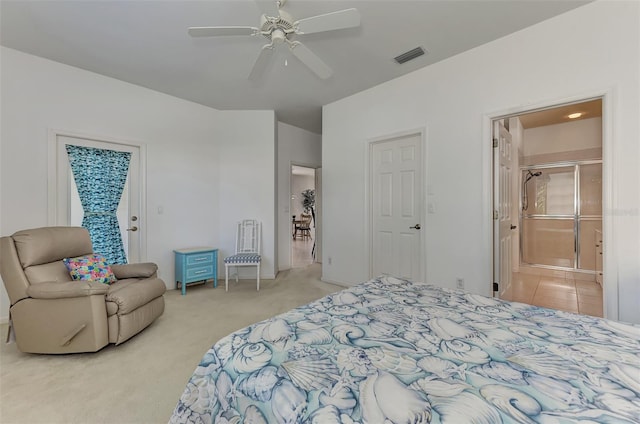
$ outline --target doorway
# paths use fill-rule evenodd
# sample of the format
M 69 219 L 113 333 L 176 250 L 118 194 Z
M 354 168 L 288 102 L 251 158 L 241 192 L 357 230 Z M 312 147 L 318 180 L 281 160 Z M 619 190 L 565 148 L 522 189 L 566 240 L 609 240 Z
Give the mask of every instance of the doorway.
M 494 237 L 495 248 L 494 281 L 498 282 L 498 295 L 504 299 L 594 316 L 603 316 L 603 284 L 602 259 L 603 254 L 602 215 L 603 196 L 602 97 L 579 102 L 511 115 L 495 120 L 504 125 L 514 140 L 513 152 L 514 166 L 508 182 L 494 178 L 494 202 L 504 203 L 505 196 L 511 201 L 510 214 L 511 242 L 507 245 L 499 243 L 500 237 Z M 498 226 L 505 213 L 494 207 L 494 227 Z M 501 261 L 503 256 L 510 256 L 514 259 L 510 267 Z M 510 250 L 509 255 L 505 255 L 506 248 Z
M 305 267 L 314 263 L 316 256 L 317 239 L 316 235 L 318 214 L 317 215 L 316 168 L 298 165 L 291 165 L 290 186 L 291 237 L 291 268 L 298 268 Z
M 128 172 L 116 214 L 120 230 L 125 255 L 128 262 L 141 262 L 146 256 L 144 216 L 144 206 L 142 200 L 145 196 L 142 175 L 144 175 L 143 162 L 144 146 L 129 144 L 117 141 L 94 138 L 70 133 L 52 132 L 50 136 L 51 142 L 51 149 L 49 154 L 50 168 L 50 181 L 56 182 L 50 185 L 49 196 L 49 221 L 51 225 L 72 226 L 81 226 L 84 214 L 83 209 L 70 165 L 66 145 L 78 146 L 117 152 L 126 152 L 130 154 Z

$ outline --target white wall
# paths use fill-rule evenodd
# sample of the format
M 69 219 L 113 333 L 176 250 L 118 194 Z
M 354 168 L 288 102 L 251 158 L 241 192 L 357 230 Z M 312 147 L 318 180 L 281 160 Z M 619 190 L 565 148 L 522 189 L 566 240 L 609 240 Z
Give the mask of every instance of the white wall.
M 605 243 L 609 248 L 605 255 L 605 310 L 609 317 L 640 323 L 640 311 L 637 307 L 640 296 L 640 152 L 639 145 L 640 3 L 596 1 L 524 30 L 324 107 L 323 122 L 323 182 L 324 188 L 323 279 L 354 285 L 368 278 L 368 248 L 366 244 L 367 212 L 365 200 L 365 166 L 367 143 L 370 139 L 421 127 L 427 127 L 429 199 L 437 204 L 436 214 L 429 214 L 426 226 L 427 251 L 425 257 L 428 282 L 454 288 L 456 277 L 464 277 L 468 291 L 490 295 L 492 277 L 490 117 L 511 114 L 542 106 L 606 93 L 605 113 L 609 120 L 611 145 L 605 165 L 612 178 L 606 182 L 608 192 Z M 343 210 L 350 210 L 351 220 L 343 220 Z M 330 255 L 333 260 L 330 266 L 326 260 Z
M 220 216 L 219 238 L 221 248 L 219 252 L 220 259 L 235 252 L 236 223 L 243 219 L 256 219 L 262 223 L 261 264 L 261 276 L 270 279 L 275 278 L 277 258 L 276 249 L 276 220 L 275 216 L 276 198 L 276 150 L 275 115 L 273 111 L 224 111 L 219 114 L 224 123 L 217 129 L 216 140 L 220 150 L 219 172 L 218 176 L 219 192 L 216 200 Z M 255 278 L 255 269 L 250 267 L 238 268 L 240 278 Z M 224 266 L 222 272 L 224 276 Z
M 602 118 L 593 118 L 527 129 L 524 130 L 524 156 L 527 157 L 544 154 L 590 149 L 598 148 L 602 148 Z
M 277 151 L 278 159 L 278 259 L 278 270 L 285 270 L 291 268 L 291 219 L 290 204 L 291 182 L 291 164 L 302 165 L 316 168 L 321 166 L 322 143 L 320 135 L 278 121 Z
M 223 112 L 133 85 L 3 47 L 1 51 L 1 106 L 0 235 L 9 235 L 18 230 L 47 225 L 48 129 L 55 129 L 147 144 L 147 216 L 139 221 L 147 228 L 147 260 L 156 262 L 168 288 L 175 288 L 173 249 L 191 246 L 209 245 L 220 247 L 220 257 L 234 249 L 234 221 L 247 214 L 257 215 L 264 223 L 263 247 L 266 257 L 263 271 L 266 277 L 274 275 L 275 225 L 275 120 L 273 111 Z M 0 297 L 0 319 L 7 319 L 9 302 L 3 287 Z M 164 213 L 157 213 L 160 205 Z

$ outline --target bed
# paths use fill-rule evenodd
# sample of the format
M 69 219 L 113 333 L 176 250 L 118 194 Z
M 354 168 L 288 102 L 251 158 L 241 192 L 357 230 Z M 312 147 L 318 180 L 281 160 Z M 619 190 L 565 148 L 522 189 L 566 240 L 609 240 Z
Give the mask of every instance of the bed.
M 171 423 L 471 423 L 562 423 L 573 422 L 604 423 L 640 423 L 640 326 L 505 301 L 391 277 L 379 277 L 237 331 L 223 338 L 207 351 L 189 381 L 170 419 Z

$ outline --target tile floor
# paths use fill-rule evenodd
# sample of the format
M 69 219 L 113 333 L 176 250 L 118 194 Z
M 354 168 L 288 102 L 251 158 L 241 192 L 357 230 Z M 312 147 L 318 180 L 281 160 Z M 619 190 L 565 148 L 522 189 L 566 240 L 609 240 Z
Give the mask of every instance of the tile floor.
M 292 240 L 291 251 L 291 267 L 294 268 L 304 267 L 313 263 L 312 251 L 314 243 L 315 234 L 315 230 L 312 228 L 311 238 L 303 240 L 299 238 Z
M 572 274 L 561 271 L 554 273 L 557 275 L 539 275 L 527 273 L 513 273 L 511 287 L 500 297 L 506 300 L 515 301 L 550 308 L 599 317 L 603 317 L 602 287 L 594 281 L 587 281 L 575 278 Z

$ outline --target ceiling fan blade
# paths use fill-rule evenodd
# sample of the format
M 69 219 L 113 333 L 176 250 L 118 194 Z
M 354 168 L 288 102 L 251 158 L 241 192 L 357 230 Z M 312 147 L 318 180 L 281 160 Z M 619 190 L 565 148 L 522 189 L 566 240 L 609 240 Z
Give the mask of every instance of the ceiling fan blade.
M 268 65 L 273 54 L 274 48 L 272 44 L 266 44 L 262 49 L 256 61 L 248 78 L 249 80 L 256 81 L 263 75 Z
M 332 69 L 326 64 L 314 53 L 304 45 L 298 41 L 290 43 L 290 49 L 293 55 L 314 72 L 320 79 L 328 79 L 333 73 Z
M 298 20 L 294 25 L 297 34 L 308 34 L 348 28 L 357 27 L 360 25 L 360 15 L 357 9 L 353 8 L 343 10 L 315 16 Z
M 193 37 L 203 37 L 226 36 L 236 36 L 255 35 L 259 32 L 258 28 L 243 26 L 218 26 L 214 27 L 190 27 L 188 30 L 189 35 Z

